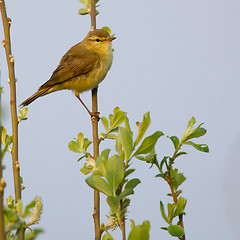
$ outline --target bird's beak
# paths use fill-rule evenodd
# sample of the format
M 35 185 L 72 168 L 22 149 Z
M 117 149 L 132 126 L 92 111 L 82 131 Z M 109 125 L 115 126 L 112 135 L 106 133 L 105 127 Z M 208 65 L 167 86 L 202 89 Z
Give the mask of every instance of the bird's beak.
M 110 42 L 112 41 L 117 38 L 115 37 L 110 37 L 110 38 L 106 40 Z

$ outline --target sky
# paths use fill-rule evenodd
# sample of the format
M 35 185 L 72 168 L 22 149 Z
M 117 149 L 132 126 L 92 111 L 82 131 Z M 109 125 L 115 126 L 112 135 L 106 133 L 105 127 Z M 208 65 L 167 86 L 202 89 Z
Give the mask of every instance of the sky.
M 100 0 L 98 9 L 100 13 L 97 17 L 97 27 L 109 26 L 118 38 L 113 41 L 114 55 L 113 65 L 106 78 L 99 86 L 98 94 L 100 116 L 108 116 L 116 106 L 127 112 L 134 135 L 137 129 L 135 122 L 141 120 L 144 113 L 150 111 L 152 122 L 146 134 L 149 135 L 158 130 L 165 133 L 155 148 L 159 158 L 173 153 L 173 146 L 165 136 L 177 135 L 181 137 L 190 118 L 194 116 L 199 124 L 203 122 L 208 133 L 196 142 L 208 144 L 210 150 L 208 154 L 196 151 L 189 146 L 182 149 L 190 153 L 177 161 L 176 166 L 188 179 L 182 186 L 183 196 L 188 200 L 184 220 L 187 239 L 223 240 L 228 239 L 237 239 L 239 226 L 240 178 L 238 173 L 240 166 L 238 150 L 240 133 L 239 125 L 240 53 L 240 2 L 236 0 L 191 0 L 108 1 Z M 24 183 L 23 200 L 26 205 L 37 195 L 43 198 L 44 210 L 39 226 L 46 232 L 37 239 L 94 239 L 92 215 L 93 209 L 93 192 L 84 181 L 85 177 L 79 170 L 83 163 L 77 163 L 79 155 L 68 150 L 68 144 L 80 131 L 90 139 L 92 135 L 90 117 L 70 91 L 62 91 L 41 98 L 29 106 L 28 120 L 19 124 L 19 159 Z M 64 54 L 70 47 L 82 40 L 90 29 L 90 17 L 77 15 L 82 3 L 76 0 L 66 1 L 53 0 L 49 1 L 24 0 L 26 1 L 6 1 L 8 15 L 12 20 L 11 35 L 17 82 L 17 99 L 18 105 L 37 90 L 44 82 L 48 80 Z M 166 226 L 160 214 L 159 201 L 166 203 L 170 200 L 166 195 L 169 191 L 165 182 L 155 176 L 158 172 L 143 162 L 134 159 L 133 166 L 136 170 L 133 176 L 140 178 L 142 183 L 136 188 L 129 210 L 128 219 L 134 219 L 137 225 L 148 219 L 151 225 L 150 239 L 173 239 L 159 227 Z M 0 48 L 1 84 L 4 88 L 3 105 L 5 112 L 4 125 L 11 134 L 9 104 L 9 90 L 4 48 Z M 7 183 L 6 196 L 13 193 L 11 163 L 9 154 L 3 161 L 7 167 L 4 174 Z M 102 221 L 105 222 L 108 208 L 102 196 Z M 87 92 L 81 95 L 87 105 L 91 107 L 91 93 Z M 114 239 L 120 239 L 120 230 L 113 233 Z M 109 142 L 105 141 L 100 150 L 108 147 Z M 0 26 L 0 39 L 3 40 L 2 26 Z M 127 222 L 127 232 L 130 232 L 130 221 Z M 104 129 L 99 124 L 100 132 Z

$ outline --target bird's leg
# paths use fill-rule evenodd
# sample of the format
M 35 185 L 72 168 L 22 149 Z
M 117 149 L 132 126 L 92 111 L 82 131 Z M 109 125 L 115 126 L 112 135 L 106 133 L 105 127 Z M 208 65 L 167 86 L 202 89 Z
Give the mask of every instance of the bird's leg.
M 99 122 L 100 119 L 99 114 L 101 113 L 99 112 L 91 112 L 81 99 L 79 95 L 80 94 L 75 93 L 75 95 L 82 104 L 87 111 L 91 117 L 92 119 L 92 117 L 96 117 Z

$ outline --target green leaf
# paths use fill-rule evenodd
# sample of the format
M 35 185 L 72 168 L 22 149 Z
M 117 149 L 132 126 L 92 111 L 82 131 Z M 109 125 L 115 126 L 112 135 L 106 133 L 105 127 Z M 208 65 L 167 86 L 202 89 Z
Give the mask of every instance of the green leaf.
M 126 129 L 128 129 L 130 133 L 131 131 L 131 135 L 132 133 L 129 122 L 129 120 L 126 114 L 125 115 L 125 125 Z
M 184 142 L 190 133 L 192 129 L 192 128 L 196 121 L 194 117 L 193 117 L 189 120 L 187 128 L 184 133 L 182 137 L 182 140 L 180 141 Z
M 177 215 L 182 214 L 185 208 L 187 201 L 185 198 L 181 197 L 179 197 L 178 202 L 176 208 L 174 212 L 174 217 L 179 216 Z
M 178 225 L 169 225 L 167 229 L 170 235 L 176 237 L 180 237 L 184 235 L 184 231 L 182 227 Z
M 143 141 L 139 147 L 135 152 L 133 155 L 134 156 L 141 154 L 145 154 L 149 153 L 153 150 L 155 146 L 157 141 L 163 134 L 161 131 L 158 131 L 156 132 L 150 136 L 146 137 Z
M 6 140 L 5 142 L 7 135 L 7 130 L 3 127 L 2 126 L 2 131 L 1 142 L 3 145 L 4 147 L 6 144 Z
M 199 125 L 196 129 L 192 131 L 190 135 L 186 138 L 186 141 L 193 138 L 198 138 L 206 134 L 207 130 L 205 128 L 201 128 L 199 127 L 203 124 Z
M 150 225 L 149 221 L 144 221 L 142 225 L 140 225 L 134 226 L 132 223 L 132 229 L 130 233 L 129 232 L 128 240 L 149 240 L 149 237 Z
M 79 143 L 75 141 L 70 141 L 68 145 L 69 149 L 74 152 L 77 153 L 82 153 L 83 152 L 80 146 L 79 147 Z
M 27 120 L 26 114 L 27 116 L 28 112 L 28 109 L 29 108 L 25 107 L 21 109 L 19 109 L 18 122 L 22 121 L 23 120 Z
M 19 218 L 16 212 L 13 210 L 5 206 L 4 207 L 4 215 L 7 219 L 9 222 L 16 222 Z
M 110 124 L 111 126 L 113 119 L 113 114 L 109 114 L 109 118 Z
M 168 219 L 171 224 L 172 222 L 172 221 L 174 214 L 175 205 L 173 202 L 172 204 L 168 203 L 167 205 L 168 209 Z
M 131 179 L 130 182 L 129 180 L 125 186 L 125 189 L 130 188 L 130 189 L 134 189 L 137 185 L 141 183 L 141 181 L 137 178 L 133 178 L 135 179 Z
M 84 138 L 83 150 L 84 148 L 85 152 L 89 146 L 92 142 L 93 141 L 90 141 L 86 138 Z
M 82 149 L 83 151 L 84 139 L 84 134 L 80 132 L 78 135 L 78 138 L 79 146 L 83 148 Z
M 145 156 L 139 155 L 135 156 L 136 158 L 140 160 L 145 161 L 148 163 L 153 163 L 157 160 L 156 156 L 158 155 L 154 153 L 151 153 Z
M 122 205 L 123 209 L 127 209 L 127 208 L 130 204 L 130 199 L 129 198 L 125 198 L 123 199 L 122 200 Z
M 101 117 L 101 120 L 104 127 L 106 131 L 107 133 L 109 129 L 109 123 L 106 117 Z
M 171 174 L 172 184 L 175 190 L 177 190 L 177 189 L 186 179 L 186 178 L 182 173 L 178 173 L 178 169 L 174 169 L 170 171 Z
M 164 209 L 164 206 L 161 200 L 160 203 L 160 211 L 163 218 L 169 225 L 170 223 Z
M 143 115 L 143 119 L 138 129 L 138 134 L 134 143 L 134 146 L 137 146 L 143 137 L 145 133 L 151 122 L 150 115 L 150 113 L 148 112 Z
M 175 155 L 175 159 L 180 156 L 183 155 L 188 154 L 185 152 L 179 152 Z
M 167 227 L 161 227 L 162 230 L 166 230 L 167 232 Z
M 83 8 L 81 8 L 78 12 L 79 15 L 84 15 L 89 14 L 88 10 Z
M 108 159 L 110 151 L 112 150 L 110 149 L 106 149 L 101 152 L 101 155 L 104 159 Z
M 31 229 L 31 231 L 25 232 L 25 240 L 33 240 L 37 239 L 37 236 L 45 231 L 41 230 L 43 229 L 37 228 L 33 228 L 35 229 Z
M 135 171 L 135 169 L 129 169 L 125 172 L 124 177 L 124 179 L 129 175 Z
M 107 160 L 106 162 L 107 159 L 103 156 L 101 155 L 97 157 L 96 164 L 97 169 L 100 171 L 101 175 L 105 177 L 106 178 L 107 173 L 106 164 Z
M 123 147 L 123 149 L 125 153 L 125 159 L 127 162 L 130 158 L 133 150 L 134 149 L 133 144 L 132 136 L 131 132 L 127 129 L 123 127 L 119 127 L 119 132 L 120 142 Z
M 173 142 L 175 150 L 179 147 L 179 142 L 180 144 L 178 137 L 174 136 L 170 136 L 172 137 L 169 137 L 172 142 Z
M 135 228 L 135 221 L 131 219 L 130 218 L 131 224 L 131 229 Z
M 116 115 L 117 112 L 121 111 L 119 107 L 115 107 L 113 111 L 113 115 Z
M 35 206 L 36 202 L 34 199 L 31 203 L 26 206 L 22 217 L 25 218 L 29 216 L 30 216 L 31 213 L 30 210 L 31 209 Z
M 101 192 L 108 196 L 112 195 L 112 190 L 110 186 L 108 184 L 104 179 L 97 175 L 93 175 L 89 177 L 85 180 L 86 182 L 89 186 L 97 191 Z
M 107 134 L 105 137 L 105 138 L 110 139 L 116 139 L 116 135 L 114 134 Z
M 113 115 L 113 117 L 109 131 L 114 129 L 120 125 L 124 120 L 125 116 L 125 113 L 122 111 L 117 111 L 116 114 Z
M 122 148 L 121 140 L 119 134 L 116 138 L 116 140 L 115 149 L 118 154 L 121 155 L 123 151 Z
M 162 169 L 164 164 L 168 162 L 166 161 L 171 157 L 166 157 L 166 156 L 161 160 L 160 165 L 161 166 L 159 166 L 162 171 Z
M 119 215 L 120 209 L 120 202 L 117 197 L 113 196 L 108 196 L 107 198 L 107 202 L 112 211 L 118 215 Z
M 121 200 L 127 196 L 130 195 L 134 194 L 134 192 L 132 188 L 129 188 L 125 189 L 120 193 L 119 198 Z
M 118 155 L 114 155 L 106 161 L 106 170 L 107 168 L 106 178 L 113 193 L 112 195 L 115 195 L 115 190 L 116 192 L 117 188 L 122 181 L 124 177 L 124 165 L 122 160 Z
M 111 34 L 111 29 L 109 27 L 105 26 L 101 28 L 103 29 L 102 30 L 106 31 L 110 36 Z
M 114 240 L 112 236 L 108 233 L 107 232 L 104 236 L 103 234 L 102 240 Z
M 183 144 L 190 145 L 192 146 L 196 149 L 200 151 L 208 153 L 209 151 L 209 149 L 207 145 L 205 144 L 196 144 L 191 141 L 186 141 L 188 142 L 184 142 Z
M 88 0 L 79 0 L 81 3 L 85 5 L 86 4 Z

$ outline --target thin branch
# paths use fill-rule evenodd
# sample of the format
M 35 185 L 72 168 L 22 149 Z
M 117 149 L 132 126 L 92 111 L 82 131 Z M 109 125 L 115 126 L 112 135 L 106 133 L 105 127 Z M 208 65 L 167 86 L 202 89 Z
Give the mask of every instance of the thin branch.
M 12 55 L 11 49 L 10 32 L 10 20 L 7 16 L 5 4 L 4 0 L 0 0 L 0 6 L 5 37 L 4 44 L 5 49 L 8 68 L 9 73 L 10 91 L 10 106 L 11 110 L 12 130 L 13 140 L 12 149 L 13 171 L 14 178 L 15 198 L 16 201 L 20 199 L 21 199 L 21 190 L 19 169 L 18 154 L 18 121 L 17 117 L 16 98 L 16 86 L 15 82 L 16 82 L 15 76 L 14 65 L 14 59 Z
M 176 194 L 175 193 L 172 182 L 170 171 L 172 167 L 172 164 L 170 168 L 167 164 L 167 167 L 168 175 L 166 180 L 169 185 L 173 199 L 174 202 L 177 207 L 178 202 L 178 198 Z M 182 228 L 184 229 L 183 218 L 183 214 L 179 214 L 179 222 Z M 172 158 L 174 160 L 176 156 L 176 155 L 179 150 L 181 146 L 181 143 L 178 148 L 175 151 Z M 178 239 L 185 240 L 186 240 L 185 233 L 183 236 Z
M 91 8 L 90 12 L 91 22 L 91 30 L 96 29 L 96 11 L 95 0 L 91 0 Z
M 125 218 L 125 213 L 124 216 L 121 217 L 120 222 L 122 234 L 122 240 L 126 240 L 126 233 Z M 122 206 L 122 202 L 121 200 L 120 206 Z
M 95 189 L 94 191 L 94 211 L 93 215 L 95 230 L 95 240 L 100 240 L 102 232 L 100 226 L 100 194 Z M 96 117 L 92 117 L 93 140 L 94 155 L 94 159 L 96 160 L 99 154 L 99 150 L 98 131 L 98 118 Z M 91 9 L 90 13 L 91 19 L 91 30 L 95 29 L 96 27 L 96 17 L 95 0 L 91 0 Z M 98 112 L 97 93 L 97 88 L 92 89 L 92 112 Z
M 18 158 L 18 120 L 17 116 L 16 97 L 16 82 L 14 66 L 14 59 L 12 55 L 11 46 L 10 33 L 11 19 L 7 17 L 7 14 L 4 0 L 0 0 L 0 7 L 4 32 L 5 40 L 3 41 L 5 49 L 8 68 L 9 73 L 10 93 L 10 107 L 11 111 L 12 131 L 13 140 L 12 147 L 12 158 L 13 174 L 14 180 L 15 200 L 16 202 L 21 199 L 21 193 L 20 174 L 20 170 Z M 22 229 L 18 234 L 18 240 L 23 240 L 24 238 L 24 230 Z
M 94 211 L 93 215 L 95 228 L 95 240 L 100 240 L 102 232 L 100 228 L 100 200 L 99 191 L 98 193 L 95 189 L 94 191 Z M 93 118 L 92 116 L 92 121 L 93 137 L 94 159 L 96 160 L 99 154 L 99 150 L 98 131 L 98 118 L 94 116 Z M 94 88 L 92 91 L 92 112 L 96 112 L 98 111 L 97 96 L 97 88 Z
M 0 239 L 4 240 L 6 239 L 5 237 L 4 220 L 4 216 L 3 199 L 4 193 L 5 183 L 2 178 L 3 176 L 2 159 L 2 143 L 1 139 L 2 131 L 1 119 L 2 115 L 1 106 L 1 92 L 0 94 Z

